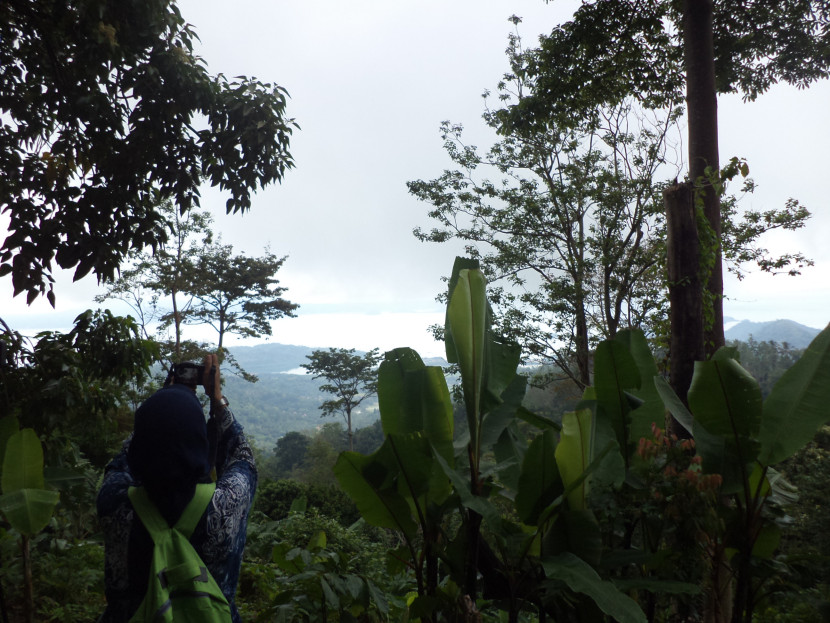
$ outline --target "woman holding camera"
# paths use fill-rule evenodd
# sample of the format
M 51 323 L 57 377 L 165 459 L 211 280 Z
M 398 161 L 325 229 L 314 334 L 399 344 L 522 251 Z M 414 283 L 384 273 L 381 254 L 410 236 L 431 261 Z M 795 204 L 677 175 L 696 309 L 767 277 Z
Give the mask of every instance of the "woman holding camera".
M 257 476 L 252 449 L 221 392 L 218 357 L 214 353 L 204 358 L 204 386 L 211 403 L 211 413 L 215 422 L 215 467 L 212 463 L 209 429 L 195 387 L 173 381 L 147 399 L 136 411 L 133 434 L 125 441 L 120 453 L 108 464 L 97 501 L 97 509 L 105 537 L 105 575 L 107 607 L 100 621 L 106 623 L 128 622 L 137 610 L 146 593 L 153 546 L 152 539 L 135 512 L 128 496 L 128 488 L 143 485 L 162 517 L 172 526 L 193 497 L 197 484 L 216 480 L 216 489 L 190 540 L 230 604 L 233 622 L 241 621 L 234 600 L 245 542 L 248 516 L 256 488 Z

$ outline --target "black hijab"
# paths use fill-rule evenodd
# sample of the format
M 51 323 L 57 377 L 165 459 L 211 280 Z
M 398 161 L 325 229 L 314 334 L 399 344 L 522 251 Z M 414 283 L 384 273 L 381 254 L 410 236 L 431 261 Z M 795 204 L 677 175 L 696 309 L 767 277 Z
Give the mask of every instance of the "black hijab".
M 186 386 L 174 384 L 159 390 L 141 405 L 135 413 L 134 433 L 127 454 L 127 460 L 131 473 L 147 490 L 151 499 L 171 526 L 176 521 L 193 495 L 197 482 L 210 482 L 210 471 L 207 428 L 202 407 L 194 391 Z

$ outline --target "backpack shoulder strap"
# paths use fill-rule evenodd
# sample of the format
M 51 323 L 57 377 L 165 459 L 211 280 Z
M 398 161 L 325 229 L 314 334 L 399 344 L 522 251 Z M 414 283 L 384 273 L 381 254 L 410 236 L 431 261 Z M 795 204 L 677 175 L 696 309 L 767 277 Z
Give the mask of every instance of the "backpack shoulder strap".
M 175 525 L 174 528 L 183 534 L 189 539 L 204 512 L 212 498 L 215 488 L 215 482 L 196 484 L 194 496 L 185 508 Z
M 170 530 L 170 527 L 150 499 L 145 486 L 128 488 L 128 496 L 137 514 L 155 543 L 162 534 Z M 194 496 L 185 508 L 174 527 L 189 539 L 211 499 L 215 488 L 215 483 L 196 484 Z
M 135 511 L 152 538 L 154 543 L 158 541 L 157 537 L 170 528 L 150 499 L 145 487 L 140 487 L 129 487 L 128 491 L 128 495 Z

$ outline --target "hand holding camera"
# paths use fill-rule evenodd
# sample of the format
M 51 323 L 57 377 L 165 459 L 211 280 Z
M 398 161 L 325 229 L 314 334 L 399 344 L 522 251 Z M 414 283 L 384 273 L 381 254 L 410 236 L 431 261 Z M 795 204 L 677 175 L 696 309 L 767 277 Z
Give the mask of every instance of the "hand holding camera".
M 185 362 L 172 365 L 166 384 L 180 384 L 188 386 L 195 391 L 199 385 L 204 387 L 206 394 L 211 401 L 222 402 L 222 395 L 218 356 L 214 354 L 206 354 L 201 365 L 190 362 Z

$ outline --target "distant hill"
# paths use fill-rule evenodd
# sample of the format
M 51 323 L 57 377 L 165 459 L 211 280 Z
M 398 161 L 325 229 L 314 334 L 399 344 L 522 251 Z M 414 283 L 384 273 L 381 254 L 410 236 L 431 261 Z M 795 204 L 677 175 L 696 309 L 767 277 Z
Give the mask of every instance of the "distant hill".
M 228 349 L 240 365 L 247 371 L 257 375 L 278 373 L 296 370 L 302 363 L 309 363 L 306 357 L 316 350 L 310 347 L 289 345 L 274 343 L 266 343 L 253 346 L 235 346 Z
M 300 365 L 307 362 L 307 356 L 318 348 L 270 343 L 253 346 L 238 346 L 228 349 L 242 367 L 260 378 L 259 382 L 251 384 L 231 375 L 227 375 L 225 390 L 235 414 L 263 450 L 271 451 L 278 438 L 289 432 L 313 429 L 332 419 L 321 420 L 319 406 L 327 397 L 318 390 L 323 381 L 315 381 L 300 370 Z M 771 341 L 788 344 L 792 348 L 803 350 L 820 331 L 789 320 L 762 322 L 739 321 L 728 318 L 726 339 L 746 342 L 750 337 L 759 342 Z M 378 417 L 376 400 L 372 400 L 354 416 L 354 428 L 370 426 Z M 427 365 L 447 366 L 446 360 L 439 358 L 425 359 Z
M 252 346 L 237 346 L 229 348 L 230 353 L 245 370 L 260 377 L 258 383 L 250 383 L 230 374 L 225 375 L 225 392 L 231 403 L 231 409 L 260 448 L 269 452 L 280 437 L 289 432 L 314 429 L 333 418 L 321 419 L 320 404 L 331 397 L 319 391 L 322 380 L 314 380 L 299 367 L 308 362 L 307 355 L 320 348 L 269 343 Z M 378 418 L 376 398 L 368 401 L 353 416 L 354 429 L 372 425 Z M 425 360 L 426 365 L 446 366 L 447 362 L 440 358 L 430 358 Z
M 780 344 L 787 343 L 790 347 L 798 349 L 806 348 L 820 330 L 806 326 L 791 320 L 780 319 L 766 322 L 753 322 L 746 320 L 740 321 L 725 332 L 725 339 L 732 340 L 747 341 L 750 336 L 756 341 L 772 341 Z

